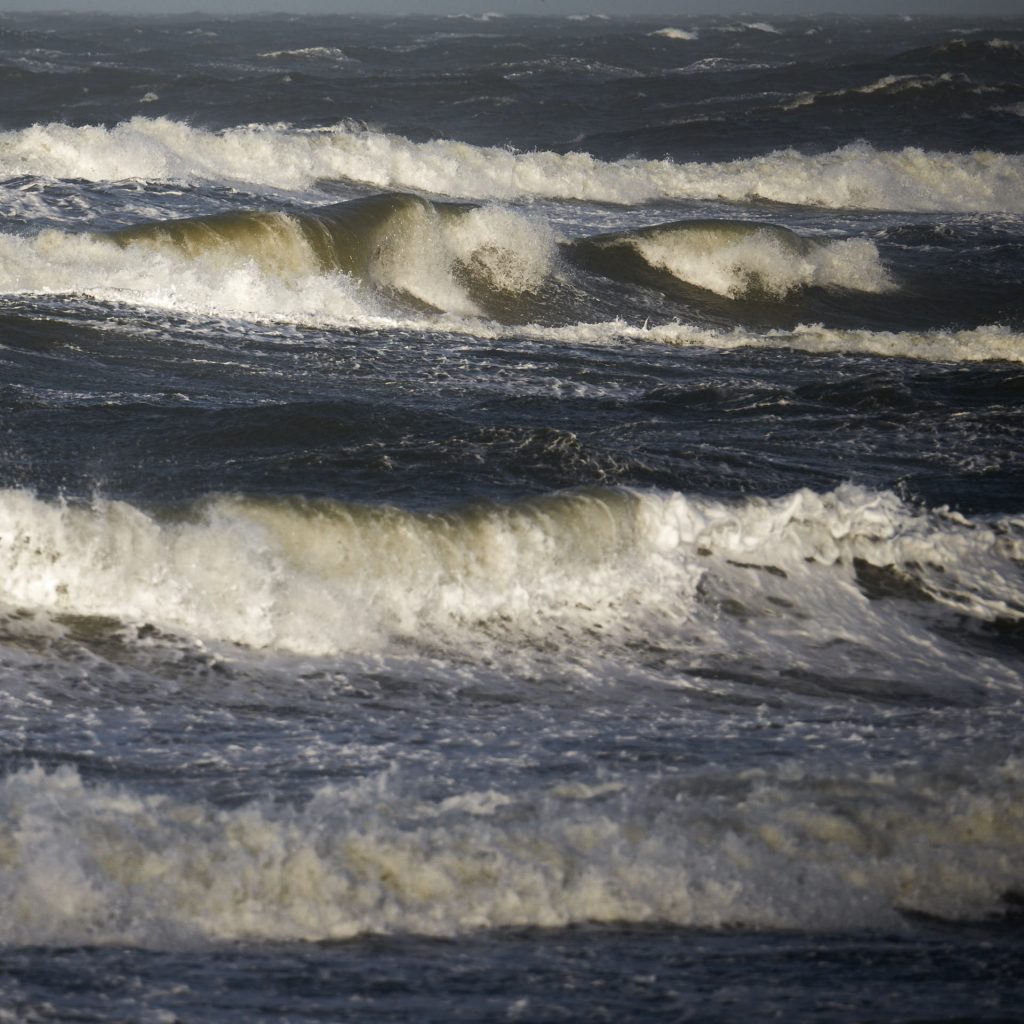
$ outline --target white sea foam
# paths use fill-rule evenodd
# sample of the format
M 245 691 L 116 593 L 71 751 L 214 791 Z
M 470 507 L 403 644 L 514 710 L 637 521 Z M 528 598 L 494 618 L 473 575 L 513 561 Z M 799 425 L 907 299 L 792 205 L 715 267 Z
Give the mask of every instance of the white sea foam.
M 1000 38 L 994 38 L 987 41 L 986 45 L 990 48 L 998 50 L 1009 50 L 1017 53 L 1024 54 L 1024 41 L 1018 40 L 1008 40 Z
M 513 294 L 535 291 L 544 283 L 555 255 L 555 236 L 544 223 L 501 208 L 478 208 L 470 210 L 455 218 L 445 218 L 426 206 L 416 206 L 401 230 L 390 232 L 389 239 L 393 244 L 385 247 L 376 263 L 381 284 L 401 291 L 446 312 L 475 315 L 481 312 L 457 277 L 459 268 L 464 268 L 491 290 Z
M 997 51 L 1007 51 L 1017 54 L 1024 54 L 1024 41 L 1016 40 L 1009 40 L 997 37 L 983 41 L 983 45 Z M 938 48 L 938 52 L 953 51 L 979 45 L 982 41 L 978 40 L 971 40 L 961 37 L 952 40 Z M 981 31 L 980 28 L 974 31 Z
M 690 927 L 823 928 L 899 927 L 901 911 L 975 920 L 1002 909 L 1001 896 L 1024 885 L 1024 764 L 1009 758 L 978 774 L 875 771 L 832 778 L 796 768 L 672 780 L 488 794 L 463 793 L 441 804 L 419 798 L 414 786 L 391 774 L 322 788 L 302 807 L 256 801 L 230 810 L 184 798 L 143 795 L 107 784 L 86 785 L 73 769 L 25 769 L 0 780 L 0 942 L 21 945 L 111 944 L 160 947 L 251 940 L 326 940 L 368 933 L 454 934 L 510 926 L 558 926 L 589 921 L 669 922 Z
M 446 16 L 450 19 L 460 19 L 487 23 L 485 22 L 504 20 L 506 16 L 502 13 L 498 12 L 488 12 L 480 14 L 460 13 L 450 14 Z
M 260 253 L 240 253 L 224 250 L 192 255 L 166 247 L 148 247 L 142 260 L 139 245 L 123 249 L 103 237 L 47 230 L 32 238 L 0 234 L 0 292 L 28 294 L 79 294 L 99 299 L 198 314 L 307 322 L 354 322 L 381 314 L 371 294 L 344 275 L 321 274 L 304 239 L 282 219 L 282 229 L 276 233 L 275 246 Z
M 533 197 L 592 200 L 626 204 L 669 198 L 752 199 L 828 207 L 968 211 L 1024 211 L 1024 156 L 986 152 L 936 153 L 910 148 L 889 152 L 859 142 L 825 154 L 807 155 L 790 150 L 724 163 L 676 163 L 666 160 L 602 161 L 584 153 L 521 153 L 445 140 L 415 143 L 401 137 L 343 126 L 314 132 L 267 125 L 209 132 L 174 121 L 139 117 L 110 128 L 45 124 L 0 135 L 0 173 L 9 177 L 25 174 L 48 178 L 206 180 L 288 189 L 309 189 L 320 179 L 342 179 L 366 183 L 384 189 L 408 189 L 475 199 Z

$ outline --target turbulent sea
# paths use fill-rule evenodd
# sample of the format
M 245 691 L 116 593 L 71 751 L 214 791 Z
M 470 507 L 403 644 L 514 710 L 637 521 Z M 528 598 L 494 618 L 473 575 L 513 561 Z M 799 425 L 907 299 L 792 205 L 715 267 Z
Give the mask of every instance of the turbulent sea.
M 351 17 L 149 18 L 6 15 L 0 25 L 0 1021 L 711 1021 L 1020 1020 L 1024 987 L 1024 19 Z

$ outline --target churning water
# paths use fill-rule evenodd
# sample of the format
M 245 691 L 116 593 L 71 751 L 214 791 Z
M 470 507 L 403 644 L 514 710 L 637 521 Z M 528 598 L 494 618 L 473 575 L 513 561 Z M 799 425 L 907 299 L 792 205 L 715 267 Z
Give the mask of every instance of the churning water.
M 1024 23 L 932 19 L 748 18 L 129 18 L 19 16 L 0 23 L 0 836 L 0 1020 L 243 1022 L 337 1020 L 1011 1020 L 1024 1004 L 1024 631 Z

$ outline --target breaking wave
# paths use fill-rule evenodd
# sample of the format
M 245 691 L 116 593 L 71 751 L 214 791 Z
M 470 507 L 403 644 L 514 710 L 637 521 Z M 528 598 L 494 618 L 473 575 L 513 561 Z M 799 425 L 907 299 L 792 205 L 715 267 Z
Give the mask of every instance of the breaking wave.
M 679 280 L 733 299 L 753 292 L 780 300 L 797 288 L 813 286 L 871 292 L 889 291 L 893 286 L 880 262 L 876 246 L 867 240 L 818 241 L 801 236 L 781 226 L 738 221 L 692 220 L 603 236 L 578 243 L 581 248 L 617 252 L 630 247 L 651 266 L 665 271 Z
M 33 238 L 0 235 L 0 292 L 85 292 L 98 297 L 232 315 L 338 322 L 374 315 L 433 312 L 488 317 L 504 322 L 564 322 L 571 312 L 562 308 L 566 269 L 552 228 L 540 219 L 500 207 L 434 202 L 407 194 L 384 194 L 299 212 L 234 212 L 177 220 L 148 222 L 98 235 L 71 235 L 50 229 Z M 577 296 L 600 292 L 597 282 L 585 280 L 586 269 L 628 282 L 636 259 L 678 281 L 731 298 L 752 295 L 778 302 L 795 290 L 811 286 L 878 293 L 892 288 L 873 242 L 858 239 L 816 241 L 771 224 L 696 219 L 563 243 L 560 251 L 585 274 L 574 279 Z
M 503 209 L 435 203 L 413 196 L 386 194 L 301 213 L 235 212 L 180 220 L 149 222 L 101 235 L 72 235 L 48 229 L 34 238 L 0 235 L 0 290 L 8 292 L 84 292 L 97 297 L 201 312 L 322 322 L 352 322 L 401 309 L 471 315 L 499 313 L 510 297 L 539 290 L 546 279 L 555 250 L 554 236 L 541 221 Z
M 684 41 L 694 41 L 699 38 L 699 34 L 695 31 L 690 31 L 672 27 L 667 27 L 650 33 L 652 36 Z
M 808 155 L 789 150 L 723 163 L 677 163 L 667 160 L 603 161 L 584 153 L 518 152 L 445 140 L 417 143 L 401 137 L 347 126 L 303 131 L 281 126 L 251 126 L 212 133 L 170 120 L 138 117 L 111 128 L 47 124 L 0 135 L 0 174 L 95 180 L 205 180 L 290 189 L 306 189 L 325 179 L 365 183 L 381 189 L 405 189 L 469 199 L 558 198 L 629 204 L 662 199 L 697 198 L 742 201 L 754 199 L 830 208 L 969 211 L 1024 211 L 1024 157 L 987 152 L 939 153 L 910 148 L 887 152 L 859 142 L 826 154 Z
M 716 296 L 756 301 L 761 309 L 780 308 L 796 292 L 813 287 L 836 293 L 882 294 L 896 290 L 873 242 L 866 239 L 818 239 L 801 236 L 781 226 L 746 221 L 683 221 L 565 241 L 542 218 L 503 207 L 434 202 L 406 194 L 386 194 L 296 212 L 250 211 L 144 223 L 106 233 L 68 233 L 48 228 L 34 237 L 0 234 L 0 293 L 88 297 L 193 315 L 274 321 L 325 327 L 399 327 L 439 329 L 484 338 L 509 336 L 552 343 L 657 343 L 682 346 L 791 348 L 820 353 L 847 352 L 955 362 L 1024 359 L 1024 340 L 1016 329 L 995 324 L 962 330 L 883 331 L 800 323 L 790 328 L 762 329 L 709 327 L 699 311 Z M 691 288 L 676 305 L 638 327 L 635 309 L 649 308 L 650 288 L 661 288 L 668 302 L 677 301 L 679 283 Z M 673 308 L 685 313 L 686 321 L 673 318 Z M 621 286 L 609 294 L 609 277 Z
M 828 633 L 825 593 L 832 593 L 845 631 L 859 618 L 867 631 L 875 613 L 859 598 L 846 608 L 860 563 L 887 570 L 907 593 L 983 622 L 1024 618 L 1024 587 L 1018 563 L 1024 556 L 1020 522 L 976 523 L 945 512 L 917 512 L 891 495 L 847 486 L 822 495 L 803 490 L 783 498 L 725 502 L 680 494 L 610 490 L 557 494 L 507 506 L 473 506 L 433 515 L 325 501 L 214 496 L 173 514 L 161 515 L 118 501 L 97 499 L 89 505 L 47 501 L 21 490 L 0 491 L 0 601 L 10 609 L 113 618 L 256 647 L 326 655 L 414 643 L 479 644 L 484 637 L 514 646 L 524 636 L 559 644 L 599 635 L 603 644 L 627 644 L 635 631 L 685 648 L 695 628 L 710 642 L 719 600 L 727 604 L 733 590 L 756 619 L 760 603 L 771 621 L 775 596 L 793 610 L 795 628 L 805 610 Z
M 850 100 L 860 95 L 890 97 L 908 93 L 918 93 L 931 90 L 941 93 L 961 90 L 977 94 L 1000 91 L 991 87 L 979 86 L 966 75 L 952 72 L 936 75 L 891 74 L 864 85 L 852 88 L 834 91 L 802 94 L 786 105 L 786 109 L 794 109 L 829 100 Z
M 107 784 L 86 785 L 72 768 L 23 770 L 0 780 L 0 942 L 24 944 L 191 945 L 243 940 L 337 940 L 368 933 L 454 934 L 512 926 L 562 926 L 583 922 L 661 922 L 693 927 L 810 928 L 898 927 L 907 912 L 961 920 L 998 914 L 1024 883 L 1024 765 L 1011 758 L 979 774 L 938 775 L 913 769 L 831 778 L 794 767 L 785 772 L 708 773 L 697 778 L 556 785 L 528 793 L 462 792 L 442 801 L 419 799 L 415 787 L 389 774 L 322 788 L 301 808 L 256 801 L 230 810 L 177 798 L 143 795 Z

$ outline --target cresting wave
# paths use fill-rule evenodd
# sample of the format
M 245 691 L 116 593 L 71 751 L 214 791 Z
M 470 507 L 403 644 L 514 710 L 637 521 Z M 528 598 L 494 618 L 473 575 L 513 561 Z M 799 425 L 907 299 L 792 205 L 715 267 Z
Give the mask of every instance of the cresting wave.
M 599 635 L 602 644 L 628 643 L 635 629 L 684 647 L 694 623 L 713 634 L 718 607 L 740 600 L 752 616 L 777 619 L 776 597 L 792 610 L 796 625 L 805 611 L 826 631 L 833 613 L 841 633 L 878 628 L 869 593 L 858 597 L 858 564 L 889 572 L 905 594 L 984 623 L 1024 618 L 1024 524 L 1018 521 L 974 522 L 948 512 L 915 512 L 892 495 L 846 486 L 822 495 L 803 490 L 784 498 L 727 503 L 679 494 L 612 490 L 557 494 L 508 506 L 479 506 L 433 515 L 323 501 L 215 496 L 168 516 L 100 498 L 89 505 L 44 501 L 22 490 L 0 491 L 0 602 L 9 610 L 108 617 L 251 646 L 325 655 L 424 642 L 478 645 L 487 636 L 500 646 L 542 636 L 557 645 Z
M 435 203 L 410 195 L 386 194 L 301 213 L 246 212 L 141 224 L 105 234 L 73 235 L 49 229 L 32 238 L 0 234 L 0 292 L 85 293 L 99 298 L 195 312 L 332 324 L 377 321 L 384 317 L 430 311 L 474 316 L 482 314 L 501 316 L 515 296 L 538 291 L 547 279 L 555 252 L 554 235 L 543 222 L 501 208 Z
M 978 94 L 989 91 L 998 92 L 998 90 L 976 85 L 967 75 L 949 72 L 939 75 L 888 75 L 862 86 L 842 90 L 816 93 L 812 92 L 802 94 L 786 105 L 786 109 L 795 109 L 812 105 L 823 101 L 850 100 L 858 95 L 890 97 L 904 93 L 932 90 L 943 92 L 949 89 L 960 89 Z
M 695 31 L 686 30 L 674 27 L 668 27 L 649 33 L 655 37 L 662 37 L 674 40 L 685 41 L 696 41 L 699 37 L 699 33 Z
M 726 221 L 685 221 L 558 244 L 553 230 L 541 219 L 500 207 L 434 202 L 407 194 L 384 194 L 299 212 L 235 212 L 178 220 L 149 222 L 99 235 L 69 235 L 49 229 L 33 239 L 0 235 L 0 292 L 88 293 L 96 297 L 206 312 L 335 323 L 356 322 L 367 317 L 430 312 L 489 317 L 505 323 L 564 323 L 572 314 L 562 307 L 567 288 L 579 298 L 576 315 L 588 312 L 605 287 L 586 271 L 629 282 L 637 259 L 674 279 L 733 299 L 749 295 L 777 301 L 806 286 L 879 293 L 892 287 L 873 243 L 865 240 L 816 241 L 770 224 Z
M 820 207 L 941 211 L 1024 211 L 1024 157 L 990 152 L 938 153 L 909 148 L 888 152 L 860 143 L 815 156 L 788 150 L 722 163 L 677 163 L 667 160 L 603 161 L 584 153 L 518 152 L 444 140 L 415 143 L 404 138 L 342 125 L 327 129 L 300 130 L 282 126 L 250 126 L 209 133 L 172 120 L 137 117 L 111 128 L 51 124 L 0 134 L 0 175 L 8 178 L 20 175 L 100 181 L 131 179 L 222 182 L 290 189 L 307 189 L 324 179 L 353 181 L 385 189 L 404 189 L 468 199 L 556 198 L 631 204 L 661 199 L 698 198 L 744 201 L 754 199 Z
M 249 260 L 267 275 L 287 285 L 322 274 L 343 274 L 354 281 L 424 309 L 474 315 L 494 311 L 496 298 L 538 291 L 548 276 L 554 256 L 554 235 L 542 222 L 501 208 L 437 203 L 406 194 L 382 194 L 301 213 L 237 213 L 145 224 L 110 233 L 119 246 L 150 248 L 203 260 L 223 260 L 230 268 Z
M 778 302 L 795 290 L 811 286 L 881 293 L 894 287 L 870 240 L 810 240 L 778 226 L 733 221 L 689 221 L 559 243 L 552 229 L 542 220 L 503 208 L 434 203 L 413 196 L 389 194 L 299 213 L 250 212 L 142 224 L 103 235 L 44 230 L 34 237 L 0 234 L 0 293 L 47 295 L 75 294 L 195 315 L 289 322 L 328 327 L 430 328 L 488 338 L 510 336 L 552 343 L 606 344 L 627 341 L 717 348 L 766 347 L 824 353 L 853 352 L 951 362 L 995 360 L 1024 361 L 1024 340 L 1019 331 L 996 325 L 957 331 L 888 332 L 799 325 L 789 330 L 716 329 L 674 321 L 636 326 L 619 319 L 585 322 L 602 299 L 603 277 L 632 281 L 637 261 L 671 278 L 729 298 L 749 297 Z M 576 306 L 566 306 L 566 293 L 578 300 Z
M 622 249 L 632 249 L 654 268 L 664 270 L 677 279 L 732 299 L 752 293 L 780 299 L 796 289 L 811 286 L 878 293 L 894 288 L 880 261 L 876 246 L 867 240 L 816 241 L 780 226 L 753 222 L 710 220 L 693 220 L 588 238 L 575 247 L 589 253 L 611 253 L 621 256 Z
M 955 775 L 906 770 L 831 778 L 794 767 L 785 772 L 708 773 L 695 779 L 565 784 L 527 793 L 463 792 L 440 802 L 417 799 L 416 788 L 389 774 L 322 788 L 301 808 L 261 801 L 232 809 L 83 782 L 73 769 L 20 771 L 0 781 L 0 941 L 10 944 L 112 944 L 161 947 L 245 940 L 322 940 L 391 932 L 443 935 L 514 926 L 556 927 L 581 922 L 665 922 L 694 927 L 801 928 L 898 928 L 905 912 L 962 920 L 999 914 L 1024 883 L 1024 763 L 1010 758 L 975 776 L 961 768 Z

